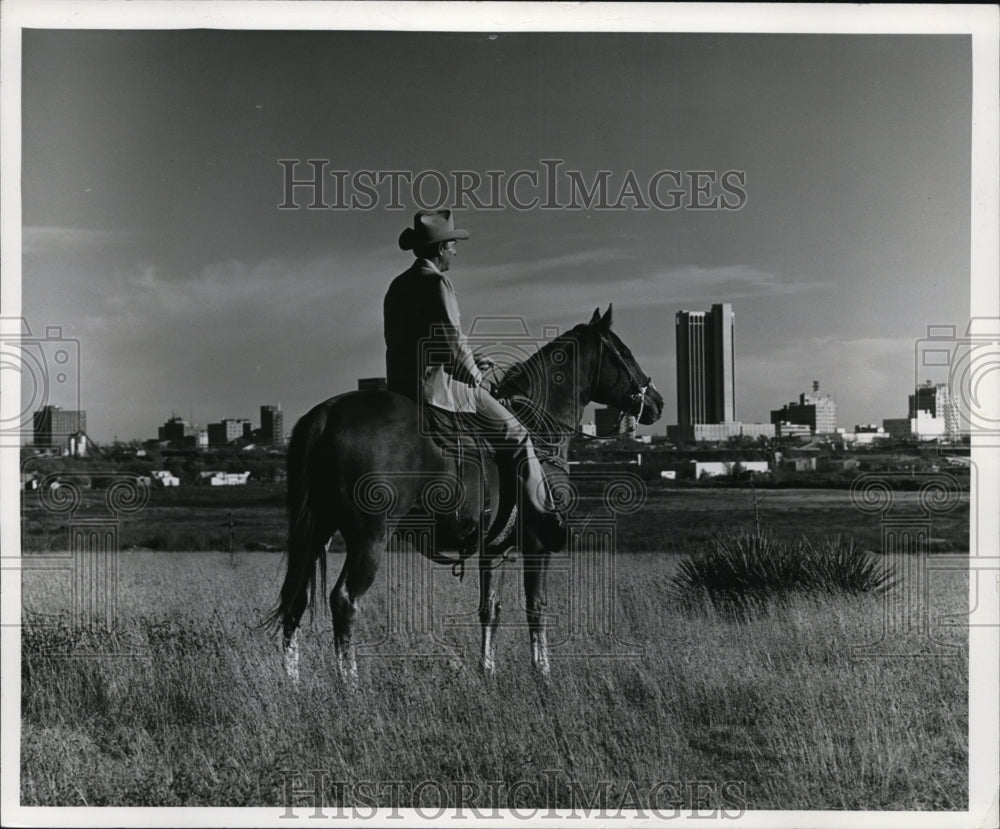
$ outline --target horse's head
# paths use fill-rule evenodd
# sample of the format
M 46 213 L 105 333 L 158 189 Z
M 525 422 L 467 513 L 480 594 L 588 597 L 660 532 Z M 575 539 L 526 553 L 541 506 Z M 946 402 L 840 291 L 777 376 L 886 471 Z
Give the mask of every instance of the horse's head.
M 537 432 L 550 425 L 556 434 L 572 423 L 578 424 L 585 405 L 591 401 L 611 406 L 647 425 L 655 422 L 662 416 L 663 398 L 637 363 L 630 350 L 612 330 L 612 309 L 610 305 L 603 317 L 597 309 L 589 323 L 580 324 L 549 343 L 527 360 L 512 366 L 493 390 L 495 396 L 509 400 L 519 399 L 519 413 L 525 414 L 524 402 L 529 401 L 529 411 L 544 413 L 531 428 Z M 573 364 L 574 371 L 565 371 L 568 364 Z
M 595 339 L 596 347 L 592 362 L 590 386 L 590 398 L 595 402 L 615 407 L 623 413 L 637 417 L 638 422 L 646 425 L 654 423 L 661 417 L 664 402 L 661 394 L 656 390 L 650 377 L 641 369 L 630 350 L 612 329 L 612 305 L 603 315 L 596 309 L 589 323 L 578 328 L 585 329 L 584 333 Z

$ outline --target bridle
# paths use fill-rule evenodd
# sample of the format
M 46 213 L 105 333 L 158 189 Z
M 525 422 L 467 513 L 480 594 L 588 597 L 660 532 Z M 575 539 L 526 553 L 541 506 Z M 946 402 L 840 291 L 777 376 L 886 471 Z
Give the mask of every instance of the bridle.
M 603 435 L 579 435 L 585 439 L 601 439 L 619 434 L 625 417 L 632 414 L 638 422 L 644 411 L 646 393 L 653 383 L 649 376 L 641 375 L 641 379 L 633 373 L 631 367 L 612 341 L 607 341 L 604 331 L 598 331 L 598 352 L 588 381 L 591 392 L 596 388 L 600 376 L 606 349 L 614 356 L 630 376 L 636 390 L 626 397 L 630 411 L 620 407 L 618 420 L 614 432 L 609 432 Z M 516 377 L 510 379 L 506 371 L 496 388 L 508 382 L 524 402 L 530 404 L 532 409 L 539 418 L 559 426 L 559 431 L 568 436 L 576 433 L 578 428 L 543 410 L 530 398 L 526 391 L 517 381 Z
M 644 411 L 646 394 L 652 383 L 651 377 L 643 375 L 641 380 L 633 374 L 630 366 L 612 341 L 607 341 L 604 332 L 598 331 L 598 354 L 590 380 L 591 391 L 596 388 L 603 362 L 605 348 L 609 349 L 612 354 L 617 358 L 620 365 L 625 368 L 637 390 L 625 398 L 631 406 L 637 405 L 637 411 L 633 412 L 621 408 L 616 429 L 620 432 L 621 425 L 626 415 L 631 414 L 638 422 Z M 610 435 L 605 435 L 600 437 L 606 437 Z

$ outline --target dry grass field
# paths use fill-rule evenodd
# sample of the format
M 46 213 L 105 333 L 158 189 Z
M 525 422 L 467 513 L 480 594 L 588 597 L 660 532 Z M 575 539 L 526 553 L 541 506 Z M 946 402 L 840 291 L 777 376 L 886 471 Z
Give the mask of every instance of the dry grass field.
M 518 561 L 507 564 L 496 677 L 484 679 L 477 670 L 476 580 L 473 572 L 460 584 L 445 567 L 432 569 L 433 629 L 397 632 L 387 620 L 404 586 L 387 573 L 372 590 L 359 624 L 358 642 L 371 644 L 360 660 L 360 688 L 346 688 L 335 671 L 329 615 L 322 608 L 302 630 L 302 685 L 294 690 L 282 672 L 278 637 L 252 628 L 276 598 L 283 567 L 279 553 L 206 553 L 126 552 L 119 555 L 118 627 L 114 634 L 81 633 L 68 625 L 68 582 L 51 573 L 24 573 L 26 620 L 22 641 L 21 793 L 25 805 L 285 806 L 286 784 L 312 785 L 301 773 L 320 769 L 326 801 L 406 806 L 440 800 L 472 806 L 579 807 L 602 793 L 608 806 L 706 807 L 734 814 L 747 809 L 964 809 L 968 800 L 968 669 L 965 630 L 935 627 L 935 637 L 957 648 L 948 658 L 855 658 L 851 646 L 877 641 L 883 629 L 884 599 L 868 596 L 799 599 L 742 621 L 679 608 L 669 591 L 680 556 L 704 530 L 742 522 L 753 513 L 737 494 L 690 495 L 653 495 L 645 510 L 620 526 L 613 590 L 615 601 L 611 631 L 572 629 L 578 588 L 563 563 L 556 567 L 550 590 L 553 650 L 552 681 L 543 685 L 529 671 Z M 766 501 L 767 520 L 786 532 L 835 533 L 854 511 L 857 535 L 877 538 L 877 523 L 851 509 L 845 492 L 778 494 Z M 968 591 L 965 573 L 941 573 L 930 580 L 930 619 L 966 610 Z M 933 533 L 952 550 L 964 549 L 968 500 Z M 342 554 L 330 553 L 331 572 L 336 573 Z
M 256 485 L 236 488 L 196 487 L 152 490 L 150 502 L 141 512 L 121 516 L 119 543 L 123 550 L 184 551 L 228 550 L 231 520 L 235 550 L 252 551 L 262 545 L 283 549 L 286 531 L 283 487 Z M 623 552 L 687 552 L 696 544 L 709 540 L 715 529 L 750 525 L 754 518 L 753 494 L 749 489 L 649 485 L 646 506 L 638 515 L 618 524 L 618 549 Z M 760 489 L 756 494 L 759 509 L 769 529 L 781 536 L 849 534 L 878 551 L 880 543 L 880 515 L 860 512 L 852 503 L 847 489 Z M 41 505 L 38 492 L 24 493 L 22 541 L 25 551 L 40 552 L 67 549 L 66 516 L 48 511 Z M 931 549 L 940 552 L 968 549 L 968 496 L 965 492 L 959 509 L 935 516 Z M 105 494 L 99 490 L 84 490 L 83 512 L 101 512 Z M 894 492 L 895 505 L 910 513 L 916 509 L 920 495 L 917 491 Z M 341 539 L 337 535 L 331 550 L 343 551 Z

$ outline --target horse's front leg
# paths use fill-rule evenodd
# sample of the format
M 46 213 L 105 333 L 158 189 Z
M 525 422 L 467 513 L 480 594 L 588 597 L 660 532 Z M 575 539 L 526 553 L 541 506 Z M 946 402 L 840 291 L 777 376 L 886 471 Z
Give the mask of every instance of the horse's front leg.
M 534 551 L 525 554 L 523 562 L 525 601 L 529 631 L 532 665 L 544 679 L 549 676 L 549 660 L 546 630 L 546 621 L 545 614 L 547 602 L 546 580 L 550 559 L 550 552 L 536 548 Z
M 501 607 L 500 598 L 503 577 L 502 560 L 498 558 L 489 558 L 481 554 L 479 558 L 480 592 L 479 614 L 482 630 L 481 670 L 486 675 L 493 675 L 495 668 L 494 645 Z

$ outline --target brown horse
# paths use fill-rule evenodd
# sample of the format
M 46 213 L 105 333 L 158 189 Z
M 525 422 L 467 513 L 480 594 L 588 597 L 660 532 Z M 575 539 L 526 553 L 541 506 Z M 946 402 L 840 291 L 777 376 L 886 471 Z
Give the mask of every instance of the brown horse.
M 395 517 L 430 508 L 436 519 L 435 550 L 420 550 L 434 561 L 445 561 L 442 550 L 479 551 L 481 666 L 488 673 L 494 669 L 493 640 L 500 612 L 496 572 L 502 550 L 482 543 L 486 535 L 497 535 L 489 523 L 503 517 L 500 478 L 495 460 L 459 465 L 426 434 L 415 402 L 386 390 L 343 394 L 317 405 L 296 423 L 288 449 L 288 495 L 289 528 L 286 571 L 279 602 L 267 621 L 282 628 L 286 672 L 298 680 L 297 628 L 306 607 L 315 600 L 317 561 L 325 590 L 326 546 L 336 531 L 342 533 L 347 557 L 329 598 L 339 667 L 343 676 L 355 679 L 358 671 L 350 637 L 361 599 L 373 583 L 391 533 L 397 529 Z M 613 406 L 646 425 L 659 420 L 664 400 L 612 328 L 612 307 L 602 316 L 597 309 L 589 323 L 579 325 L 546 344 L 528 359 L 511 367 L 493 392 L 508 403 L 534 434 L 541 455 L 547 447 L 555 462 L 545 470 L 554 492 L 565 473 L 569 440 L 578 431 L 584 408 L 591 401 Z M 545 627 L 546 575 L 550 554 L 524 518 L 516 533 L 524 560 L 524 586 L 533 666 L 544 675 L 549 667 Z

